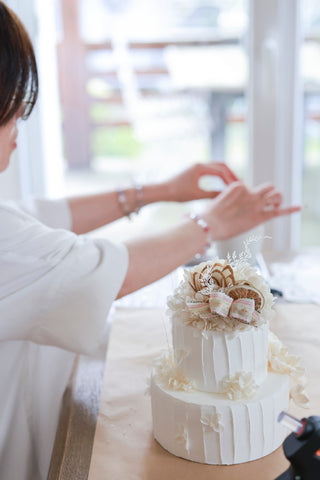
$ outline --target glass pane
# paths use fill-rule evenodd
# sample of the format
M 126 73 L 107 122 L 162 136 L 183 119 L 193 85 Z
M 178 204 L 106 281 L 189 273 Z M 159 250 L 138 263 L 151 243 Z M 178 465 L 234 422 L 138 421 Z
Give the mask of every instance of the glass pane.
M 305 206 L 302 213 L 301 246 L 304 247 L 320 246 L 320 67 L 320 45 L 319 41 L 320 33 L 320 6 L 318 0 L 304 0 L 302 3 L 304 41 L 301 52 L 301 68 L 304 87 L 304 155 L 302 179 L 302 202 Z
M 121 18 L 121 22 L 128 36 L 139 38 L 145 37 L 149 39 L 159 36 L 178 34 L 185 32 L 191 32 L 203 35 L 206 31 L 209 36 L 213 35 L 241 37 L 246 31 L 248 19 L 246 4 L 246 0 L 198 0 L 153 0 L 80 0 L 80 16 L 79 21 L 83 40 L 100 42 L 108 40 L 112 37 L 112 32 L 114 27 L 113 20 L 115 16 Z

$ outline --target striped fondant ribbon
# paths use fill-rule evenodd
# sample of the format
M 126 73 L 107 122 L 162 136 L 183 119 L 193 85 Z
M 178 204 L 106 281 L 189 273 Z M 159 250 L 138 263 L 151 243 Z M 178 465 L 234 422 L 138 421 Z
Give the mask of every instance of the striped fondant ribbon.
M 255 309 L 255 303 L 254 299 L 248 298 L 240 298 L 235 300 L 226 294 L 220 291 L 210 293 L 209 302 L 188 302 L 187 305 L 188 309 L 200 317 L 208 320 L 213 319 L 217 314 L 223 317 L 229 317 L 234 318 L 246 324 L 255 324 L 259 319 L 259 314 Z

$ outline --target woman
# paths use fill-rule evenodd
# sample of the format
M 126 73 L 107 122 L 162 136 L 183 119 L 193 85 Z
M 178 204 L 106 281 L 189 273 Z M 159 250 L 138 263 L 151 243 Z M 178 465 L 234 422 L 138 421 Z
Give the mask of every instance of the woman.
M 298 211 L 299 207 L 281 208 L 281 195 L 270 183 L 249 190 L 224 164 L 196 165 L 164 183 L 95 195 L 54 202 L 37 201 L 34 212 L 43 222 L 7 203 L 0 204 L 0 395 L 0 476 L 2 480 L 46 479 L 62 395 L 70 374 L 75 352 L 96 355 L 104 344 L 104 332 L 107 314 L 114 300 L 159 279 L 203 250 L 210 240 L 222 240 L 248 230 L 261 223 L 281 215 L 286 215 Z M 24 27 L 14 13 L 0 0 L 0 173 L 7 168 L 12 153 L 17 145 L 17 121 L 30 115 L 37 98 L 38 84 L 36 65 L 32 46 Z M 165 231 L 116 245 L 104 239 L 97 239 L 81 235 L 155 201 L 186 201 L 211 196 L 212 200 L 199 217 L 189 216 Z M 205 174 L 218 175 L 227 185 L 223 193 L 202 191 L 198 185 L 199 177 Z

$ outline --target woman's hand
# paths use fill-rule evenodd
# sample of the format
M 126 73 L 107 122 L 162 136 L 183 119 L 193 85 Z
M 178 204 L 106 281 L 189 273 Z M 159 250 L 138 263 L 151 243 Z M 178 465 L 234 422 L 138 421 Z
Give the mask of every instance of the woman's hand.
M 282 201 L 282 194 L 270 183 L 260 185 L 252 189 L 247 188 L 242 182 L 238 181 L 228 186 L 223 192 L 212 201 L 210 206 L 205 211 L 202 216 L 207 222 L 212 232 L 212 238 L 215 240 L 224 240 L 249 230 L 260 224 L 279 216 L 288 215 L 301 210 L 301 206 L 293 206 L 285 208 L 281 207 Z
M 214 198 L 222 192 L 202 190 L 199 186 L 199 179 L 205 175 L 219 176 L 227 185 L 238 180 L 234 174 L 225 164 L 212 162 L 207 164 L 196 164 L 186 169 L 177 175 L 167 181 L 159 183 L 143 185 L 142 196 L 142 201 L 139 201 L 136 187 L 127 187 L 124 191 L 128 211 L 132 212 L 136 211 L 137 207 L 161 201 L 171 201 L 180 202 L 206 198 Z M 70 198 L 68 200 L 72 218 L 72 230 L 79 234 L 86 233 L 116 220 L 124 215 L 123 209 L 119 202 L 119 196 L 117 191 L 113 191 L 86 196 L 82 196 Z
M 201 252 L 205 247 L 207 240 L 207 232 L 191 219 L 184 219 L 177 225 L 154 235 L 126 242 L 129 253 L 129 268 L 123 285 L 118 296 L 123 296 L 148 284 L 162 277 L 178 266 L 190 260 L 197 253 Z M 211 232 L 212 240 L 223 240 L 252 229 L 256 226 L 278 216 L 290 214 L 299 211 L 302 207 L 296 206 L 285 208 L 281 207 L 282 197 L 279 191 L 271 184 L 264 184 L 252 189 L 247 188 L 241 181 L 234 181 L 226 187 L 226 189 L 212 200 L 201 216 L 207 222 Z
M 211 162 L 212 163 L 203 164 L 199 163 L 194 165 L 183 171 L 166 182 L 165 181 L 168 192 L 168 197 L 173 201 L 181 202 L 207 198 L 214 198 L 222 192 L 215 191 L 207 191 L 200 188 L 199 183 L 200 178 L 206 175 L 217 176 L 221 178 L 227 186 L 228 185 L 238 180 L 235 174 L 223 163 Z

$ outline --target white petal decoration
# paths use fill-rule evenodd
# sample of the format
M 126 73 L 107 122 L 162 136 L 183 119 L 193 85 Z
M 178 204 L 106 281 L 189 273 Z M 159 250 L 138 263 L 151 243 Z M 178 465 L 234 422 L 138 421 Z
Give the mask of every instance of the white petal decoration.
M 269 332 L 268 364 L 269 370 L 274 372 L 288 375 L 295 384 L 290 391 L 290 396 L 296 405 L 305 408 L 309 408 L 309 397 L 305 390 L 306 380 L 306 376 L 305 369 L 302 364 L 300 356 L 292 355 L 288 353 L 288 350 L 274 333 Z
M 187 430 L 185 425 L 180 425 L 178 429 L 178 431 L 175 438 L 178 443 L 183 445 L 183 446 L 187 451 L 188 435 Z
M 222 432 L 224 428 L 224 426 L 222 422 L 222 418 L 221 414 L 217 413 L 213 414 L 211 414 L 203 415 L 200 419 L 201 424 L 205 426 L 210 428 L 216 432 Z
M 304 386 L 300 384 L 296 385 L 294 385 L 290 390 L 290 398 L 294 401 L 297 406 L 304 408 L 310 408 L 310 399 L 306 391 Z
M 223 388 L 226 394 L 230 399 L 235 400 L 239 400 L 242 398 L 250 398 L 254 396 L 257 391 L 258 386 L 255 382 L 252 374 L 245 372 L 238 372 L 234 377 L 226 378 L 223 382 Z
M 179 364 L 176 360 L 172 350 L 164 353 L 155 363 L 155 377 L 158 382 L 163 386 L 170 389 L 179 391 L 189 391 L 193 389 L 193 384 L 191 380 L 185 375 L 181 368 Z

